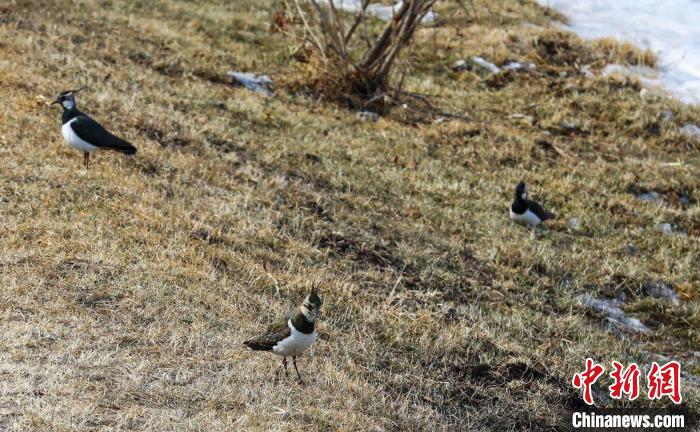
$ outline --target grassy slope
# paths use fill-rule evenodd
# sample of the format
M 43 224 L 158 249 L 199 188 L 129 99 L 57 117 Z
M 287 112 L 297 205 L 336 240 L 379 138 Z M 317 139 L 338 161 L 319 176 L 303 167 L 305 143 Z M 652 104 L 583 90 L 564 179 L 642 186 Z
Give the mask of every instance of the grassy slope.
M 0 353 L 0 428 L 27 430 L 145 429 L 150 430 L 287 430 L 311 425 L 318 430 L 543 429 L 559 423 L 577 396 L 568 383 L 585 356 L 648 363 L 647 351 L 685 359 L 700 343 L 699 273 L 698 145 L 679 134 L 677 125 L 698 118 L 699 111 L 659 97 L 641 98 L 638 85 L 625 79 L 583 78 L 575 62 L 601 67 L 606 60 L 641 59 L 633 50 L 610 43 L 588 44 L 549 28 L 541 9 L 512 0 L 454 16 L 436 33 L 423 30 L 410 89 L 428 94 L 445 110 L 469 115 L 472 120 L 413 125 L 399 112 L 374 124 L 357 122 L 354 112 L 283 92 L 271 100 L 221 83 L 219 77 L 229 69 L 283 72 L 288 69 L 283 37 L 269 34 L 270 2 L 221 2 L 202 7 L 186 1 L 132 2 L 87 0 L 77 5 L 21 1 L 0 7 L 0 155 L 0 271 L 2 278 Z M 269 319 L 298 303 L 311 279 L 321 280 L 325 299 L 324 337 L 300 363 L 311 384 L 305 387 L 272 382 L 279 359 L 243 351 L 239 341 L 256 333 Z M 57 109 L 45 105 L 59 90 L 80 85 L 87 78 L 91 88 L 79 96 L 79 106 L 140 147 L 135 160 L 112 154 L 98 154 L 90 171 L 82 170 L 80 155 L 61 144 Z M 654 328 L 654 336 L 619 338 L 604 331 L 600 319 L 579 309 L 572 298 L 583 291 L 606 297 L 626 294 L 629 312 Z M 520 178 L 529 181 L 532 194 L 561 215 L 552 232 L 532 236 L 506 220 L 512 187 Z M 467 55 L 483 55 L 499 63 L 508 58 L 537 62 L 538 72 L 488 79 L 471 72 L 456 74 L 444 66 Z M 659 279 L 674 284 L 687 301 L 678 309 L 641 297 L 641 282 Z M 627 190 L 635 185 L 665 192 L 669 207 L 638 203 Z M 672 222 L 690 235 L 665 236 L 653 229 L 658 222 Z M 691 410 L 699 410 L 697 389 L 686 382 L 685 396 Z M 566 220 L 574 215 L 582 220 L 582 233 L 567 233 Z M 677 113 L 676 124 L 658 120 L 665 108 Z M 677 203 L 681 191 L 695 199 L 686 210 Z

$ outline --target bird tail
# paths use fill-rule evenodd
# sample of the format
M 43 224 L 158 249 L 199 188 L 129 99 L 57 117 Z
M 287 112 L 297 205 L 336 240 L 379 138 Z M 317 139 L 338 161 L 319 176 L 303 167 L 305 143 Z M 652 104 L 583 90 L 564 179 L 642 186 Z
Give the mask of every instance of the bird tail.
M 253 350 L 260 351 L 268 351 L 272 349 L 267 345 L 263 344 L 262 344 L 255 340 L 248 340 L 243 342 L 244 345 Z
M 118 152 L 123 153 L 127 155 L 132 155 L 136 154 L 137 150 L 133 145 L 128 142 L 123 140 L 119 140 L 118 142 L 113 143 L 113 144 L 110 148 Z

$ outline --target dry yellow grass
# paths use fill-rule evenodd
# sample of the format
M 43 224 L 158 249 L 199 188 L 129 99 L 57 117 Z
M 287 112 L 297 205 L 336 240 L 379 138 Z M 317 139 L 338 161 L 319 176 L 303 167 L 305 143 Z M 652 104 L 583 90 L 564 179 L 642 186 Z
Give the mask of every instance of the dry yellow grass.
M 470 15 L 456 10 L 438 29 L 422 29 L 407 88 L 429 96 L 440 109 L 469 116 L 470 121 L 426 122 L 425 115 L 399 108 L 376 123 L 360 123 L 351 110 L 282 91 L 270 99 L 221 82 L 229 68 L 281 74 L 294 68 L 284 36 L 267 32 L 275 6 L 269 1 L 218 2 L 85 0 L 79 3 L 17 0 L 0 6 L 0 220 L 0 320 L 0 429 L 15 430 L 551 430 L 566 422 L 579 394 L 568 384 L 585 357 L 648 364 L 653 353 L 678 358 L 697 375 L 700 371 L 692 356 L 700 344 L 698 143 L 679 133 L 679 125 L 699 118 L 700 110 L 654 95 L 641 97 L 639 84 L 626 79 L 586 78 L 579 68 L 590 63 L 594 72 L 608 61 L 651 61 L 630 48 L 584 42 L 553 27 L 543 10 L 526 1 L 478 2 Z M 280 313 L 297 305 L 312 279 L 320 280 L 324 299 L 323 337 L 300 362 L 308 386 L 274 380 L 279 358 L 246 351 L 240 344 Z M 97 154 L 89 172 L 82 169 L 81 156 L 61 143 L 58 108 L 45 105 L 57 92 L 87 82 L 90 88 L 78 96 L 79 107 L 140 148 L 135 159 L 109 153 Z M 601 319 L 577 307 L 574 296 L 586 292 L 602 297 L 626 296 L 628 312 L 653 328 L 653 335 L 619 337 L 604 330 Z M 533 236 L 508 221 L 507 210 L 515 183 L 524 178 L 534 196 L 561 216 L 550 231 Z M 476 72 L 452 72 L 448 65 L 472 54 L 500 63 L 509 59 L 536 62 L 537 71 L 486 77 Z M 673 285 L 686 302 L 678 308 L 642 296 L 641 283 L 659 279 Z M 637 187 L 661 191 L 668 207 L 639 202 L 629 191 Z M 700 411 L 697 385 L 685 380 L 685 410 Z M 686 234 L 665 236 L 653 226 L 669 221 Z M 580 217 L 581 232 L 567 233 L 566 219 Z M 675 121 L 661 120 L 662 110 L 673 110 Z M 692 198 L 689 206 L 678 204 L 683 193 Z

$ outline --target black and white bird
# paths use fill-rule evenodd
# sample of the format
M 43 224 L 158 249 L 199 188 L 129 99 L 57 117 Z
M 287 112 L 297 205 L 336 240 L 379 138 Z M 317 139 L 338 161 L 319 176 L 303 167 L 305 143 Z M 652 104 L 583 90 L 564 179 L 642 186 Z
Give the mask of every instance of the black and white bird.
M 84 152 L 84 165 L 88 169 L 90 153 L 100 150 L 112 150 L 129 155 L 134 155 L 137 150 L 132 144 L 120 138 L 113 135 L 98 123 L 87 115 L 78 110 L 75 100 L 75 94 L 83 89 L 71 90 L 61 92 L 52 104 L 61 104 L 63 108 L 61 133 L 64 139 L 67 144 Z
M 285 374 L 288 377 L 287 362 L 287 357 L 292 357 L 292 362 L 297 374 L 300 383 L 303 382 L 296 363 L 297 357 L 310 347 L 317 337 L 316 322 L 320 317 L 320 310 L 322 302 L 316 291 L 315 285 L 306 297 L 301 305 L 294 314 L 290 314 L 271 324 L 263 334 L 253 339 L 242 342 L 249 348 L 256 351 L 270 351 L 282 357 Z
M 538 203 L 528 199 L 528 193 L 526 183 L 520 182 L 516 187 L 514 200 L 510 208 L 510 219 L 519 224 L 531 228 L 533 228 L 546 220 L 554 218 L 554 214 L 547 211 Z

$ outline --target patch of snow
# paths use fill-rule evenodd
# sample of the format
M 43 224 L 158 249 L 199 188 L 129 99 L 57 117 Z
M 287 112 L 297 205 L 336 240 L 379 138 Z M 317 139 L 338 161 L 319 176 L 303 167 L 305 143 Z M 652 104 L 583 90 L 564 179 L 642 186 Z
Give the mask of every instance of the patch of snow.
M 272 87 L 274 83 L 270 77 L 266 75 L 260 75 L 249 73 L 230 71 L 226 74 L 235 81 L 250 90 L 269 96 L 273 95 Z
M 580 304 L 595 311 L 606 315 L 611 316 L 617 317 L 625 315 L 624 311 L 623 311 L 618 307 L 618 303 L 614 300 L 597 299 L 589 295 L 582 294 L 576 298 Z
M 467 70 L 469 69 L 469 65 L 467 61 L 463 59 L 459 59 L 452 65 L 452 69 L 456 71 L 460 71 Z
M 646 282 L 641 286 L 645 294 L 652 297 L 665 299 L 675 306 L 681 305 L 681 300 L 675 291 L 668 284 L 661 282 Z
M 667 111 L 662 111 L 660 114 L 661 119 L 665 121 L 671 122 L 675 120 L 675 116 L 673 112 L 671 111 L 665 110 Z
M 651 330 L 638 319 L 630 317 L 626 316 L 620 318 L 608 316 L 605 320 L 605 327 L 618 336 L 622 337 L 621 331 L 632 333 L 650 334 Z
M 366 10 L 367 14 L 374 16 L 384 21 L 389 22 L 393 19 L 394 14 L 401 8 L 403 1 L 398 1 L 392 6 L 385 5 L 377 3 L 373 3 L 369 4 Z M 362 0 L 331 0 L 336 8 L 336 9 L 351 12 L 359 12 L 362 8 Z M 434 11 L 429 11 L 423 18 L 421 22 L 425 24 L 434 22 L 437 16 Z
M 630 332 L 648 334 L 652 331 L 638 319 L 629 316 L 618 306 L 621 305 L 621 301 L 602 299 L 597 299 L 589 294 L 581 294 L 576 298 L 579 304 L 598 313 L 606 316 L 606 323 L 613 328 L 624 330 Z
M 502 69 L 507 71 L 510 70 L 535 70 L 537 66 L 533 63 L 523 63 L 515 61 L 510 61 L 503 66 Z
M 653 203 L 659 202 L 661 201 L 661 197 L 659 193 L 655 191 L 650 191 L 646 192 L 640 193 L 636 195 L 636 198 L 642 201 L 655 202 Z
M 617 64 L 607 64 L 601 72 L 604 77 L 607 77 L 613 75 L 621 75 L 621 76 L 637 78 L 643 86 L 655 89 L 661 89 L 663 85 L 659 78 L 659 72 L 656 70 L 646 66 L 629 66 Z
M 660 73 L 658 80 L 674 95 L 686 103 L 700 104 L 700 24 L 700 0 L 614 0 L 592 0 L 582 1 L 560 0 L 537 0 L 540 4 L 558 9 L 569 18 L 569 28 L 585 38 L 613 37 L 619 40 L 630 41 L 643 48 L 649 48 L 657 55 Z
M 655 229 L 664 235 L 670 235 L 674 234 L 674 230 L 672 225 L 669 223 L 661 223 L 656 225 L 655 224 Z
M 695 137 L 700 139 L 700 129 L 697 125 L 691 124 L 686 124 L 681 128 L 681 132 L 686 135 L 693 137 Z
M 499 73 L 500 72 L 500 68 L 494 64 L 478 56 L 475 56 L 471 58 L 472 62 L 493 74 Z

